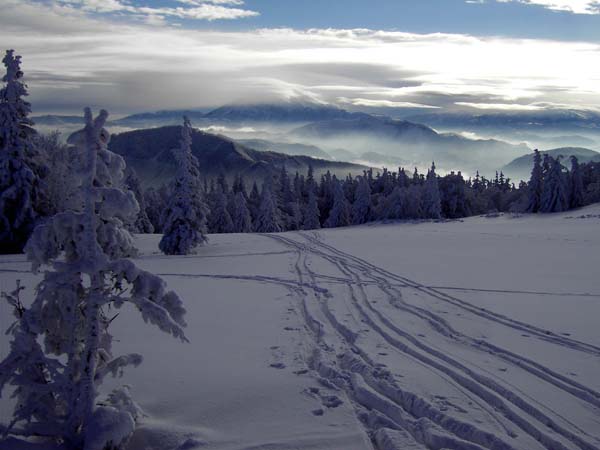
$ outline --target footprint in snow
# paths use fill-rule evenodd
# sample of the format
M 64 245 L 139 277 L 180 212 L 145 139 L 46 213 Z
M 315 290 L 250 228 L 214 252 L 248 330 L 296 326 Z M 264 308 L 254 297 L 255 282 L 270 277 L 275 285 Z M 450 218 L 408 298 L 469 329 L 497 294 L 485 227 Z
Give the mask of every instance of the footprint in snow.
M 176 449 L 179 450 L 192 450 L 197 449 L 206 445 L 206 443 L 193 438 L 189 438 L 182 444 Z
M 283 363 L 274 363 L 269 365 L 271 366 L 269 367 L 281 370 L 286 368 L 286 365 Z
M 343 404 L 343 400 L 341 400 L 338 396 L 334 395 L 323 394 L 319 388 L 314 387 L 310 387 L 305 392 L 311 396 L 320 399 L 322 405 L 329 409 L 336 408 Z
M 324 406 L 328 408 L 336 408 L 343 404 L 343 401 L 338 397 L 334 395 L 330 395 L 332 396 L 326 396 L 322 397 L 322 401 Z

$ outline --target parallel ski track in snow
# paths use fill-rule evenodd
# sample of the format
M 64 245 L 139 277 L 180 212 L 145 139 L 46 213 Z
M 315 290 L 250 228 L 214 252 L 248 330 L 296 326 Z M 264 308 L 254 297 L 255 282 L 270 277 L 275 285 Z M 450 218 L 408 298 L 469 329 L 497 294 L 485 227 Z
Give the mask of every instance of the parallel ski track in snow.
M 317 348 L 311 367 L 347 394 L 357 407 L 375 445 L 387 449 L 396 448 L 387 430 L 403 430 L 409 433 L 414 441 L 429 448 L 445 447 L 460 449 L 513 449 L 511 438 L 515 433 L 503 424 L 510 422 L 548 449 L 599 449 L 600 441 L 560 415 L 531 399 L 506 382 L 484 374 L 485 370 L 466 364 L 426 343 L 385 316 L 367 296 L 364 286 L 373 285 L 386 295 L 390 304 L 430 325 L 431 329 L 453 342 L 498 358 L 544 383 L 548 383 L 588 405 L 592 414 L 597 414 L 600 406 L 600 393 L 568 378 L 536 362 L 484 341 L 472 338 L 454 329 L 441 317 L 430 311 L 404 302 L 399 286 L 416 290 L 495 323 L 525 332 L 547 342 L 598 357 L 600 348 L 555 334 L 542 329 L 472 305 L 457 298 L 388 271 L 324 243 L 309 233 L 301 233 L 302 241 L 279 235 L 264 235 L 298 252 L 295 271 L 300 283 L 292 289 L 299 296 L 304 319 L 315 340 Z M 393 377 L 357 344 L 359 333 L 342 324 L 328 304 L 328 290 L 316 290 L 309 296 L 303 287 L 318 285 L 318 278 L 346 284 L 350 294 L 348 306 L 375 335 L 394 349 L 444 378 L 480 406 L 504 431 L 497 435 L 445 413 L 425 399 L 400 387 Z M 316 256 L 333 264 L 341 273 L 343 277 L 324 277 L 313 272 L 306 261 L 309 256 Z

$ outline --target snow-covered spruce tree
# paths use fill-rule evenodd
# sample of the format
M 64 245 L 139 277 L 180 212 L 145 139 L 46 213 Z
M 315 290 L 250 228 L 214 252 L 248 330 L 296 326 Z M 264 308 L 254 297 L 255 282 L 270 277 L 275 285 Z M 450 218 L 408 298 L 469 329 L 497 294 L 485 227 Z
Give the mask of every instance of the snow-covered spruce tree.
M 40 202 L 39 178 L 27 161 L 27 154 L 32 132 L 32 122 L 28 117 L 30 113 L 30 104 L 23 99 L 28 94 L 26 86 L 23 81 L 23 74 L 20 67 L 20 56 L 14 55 L 14 50 L 7 50 L 3 60 L 6 70 L 6 75 L 2 78 L 5 85 L 0 91 L 0 253 L 14 253 L 21 252 L 35 225 L 38 215 L 36 207 Z
M 34 139 L 34 144 L 40 154 L 44 155 L 46 160 L 48 172 L 44 180 L 44 186 L 49 204 L 48 215 L 53 215 L 71 208 L 79 206 L 72 204 L 73 199 L 77 198 L 76 192 L 77 186 L 73 186 L 71 182 L 73 168 L 77 161 L 78 155 L 74 148 L 62 142 L 60 133 L 58 131 L 48 134 L 37 134 Z
M 324 226 L 327 228 L 331 228 L 342 227 L 350 225 L 350 207 L 344 193 L 342 185 L 334 175 L 331 182 L 333 186 L 333 205 Z
M 577 157 L 571 155 L 571 170 L 569 176 L 570 185 L 569 194 L 569 207 L 573 209 L 578 208 L 584 205 L 584 189 L 583 178 L 581 168 L 579 163 Z
M 560 162 L 560 157 L 554 158 L 549 157 L 549 171 L 547 177 L 544 181 L 543 190 L 541 200 L 541 205 L 539 211 L 544 213 L 559 212 L 568 210 L 569 206 L 569 202 L 565 177 L 563 173 L 563 168 Z
M 119 375 L 127 365 L 139 365 L 143 357 L 136 354 L 113 357 L 109 325 L 116 316 L 110 317 L 109 310 L 129 302 L 139 310 L 144 320 L 155 325 L 163 331 L 184 341 L 185 311 L 182 302 L 174 292 L 168 292 L 162 279 L 136 267 L 132 261 L 124 258 L 135 253 L 131 237 L 122 224 L 138 213 L 138 206 L 133 194 L 120 189 L 123 179 L 125 164 L 121 157 L 107 150 L 109 134 L 103 127 L 108 115 L 104 110 L 94 120 L 90 110 L 85 110 L 85 129 L 71 136 L 70 140 L 86 158 L 85 164 L 74 174 L 82 207 L 57 214 L 35 229 L 25 250 L 35 272 L 42 266 L 51 266 L 36 289 L 36 295 L 31 307 L 25 308 L 18 299 L 19 290 L 6 298 L 14 308 L 17 321 L 11 328 L 12 340 L 10 353 L 0 364 L 0 391 L 9 384 L 14 388 L 17 401 L 9 429 L 16 429 L 20 435 L 46 437 L 68 449 L 102 450 L 123 448 L 133 431 L 139 410 L 125 389 L 118 389 L 100 402 L 99 387 L 107 375 Z
M 159 244 L 160 251 L 168 255 L 185 255 L 193 251 L 195 247 L 207 241 L 207 207 L 202 199 L 199 175 L 198 162 L 191 149 L 192 143 L 192 127 L 188 118 L 185 116 L 179 148 L 173 151 L 178 163 L 178 168 L 175 181 L 167 208 L 164 212 L 161 221 L 163 225 L 163 236 Z
M 396 186 L 389 196 L 386 197 L 378 206 L 377 215 L 379 219 L 403 219 L 407 218 L 406 207 L 406 195 L 407 189 L 402 187 Z
M 405 217 L 409 219 L 421 219 L 424 217 L 423 210 L 423 190 L 422 186 L 416 185 L 411 185 L 408 189 L 404 204 L 405 212 L 406 213 Z
M 437 175 L 435 172 L 435 165 L 433 162 L 431 168 L 428 172 L 424 187 L 423 198 L 423 211 L 425 218 L 432 219 L 441 219 L 441 201 Z
M 535 149 L 533 159 L 533 167 L 528 187 L 528 204 L 526 212 L 533 213 L 537 213 L 541 207 L 541 201 L 543 190 L 543 178 L 542 159 L 539 150 Z
M 270 233 L 283 231 L 283 227 L 282 227 L 278 209 L 272 191 L 270 180 L 265 180 L 262 185 L 261 198 L 260 204 L 255 221 L 254 226 L 255 231 L 261 233 Z
M 233 201 L 233 215 L 232 219 L 233 225 L 233 232 L 238 233 L 247 233 L 252 232 L 252 221 L 249 209 L 248 208 L 246 199 L 242 191 L 238 191 L 235 195 Z
M 228 201 L 226 193 L 223 191 L 222 184 L 218 183 L 215 188 L 215 190 L 212 195 L 212 201 L 211 210 L 209 216 L 209 228 L 211 233 L 216 233 L 220 234 L 233 232 L 234 228 L 233 222 L 228 207 Z
M 284 165 L 281 169 L 278 180 L 279 193 L 278 194 L 278 204 L 280 208 L 280 215 L 284 229 L 287 230 L 299 230 L 302 220 L 300 203 L 301 199 L 299 196 L 300 192 L 292 189 L 292 184 L 288 173 Z
M 162 220 L 163 211 L 165 211 L 170 198 L 169 191 L 166 185 L 163 184 L 158 190 L 151 187 L 144 192 L 144 198 L 146 206 L 146 211 L 148 218 L 154 229 L 154 232 L 162 234 L 163 227 Z
M 310 230 L 317 229 L 321 228 L 320 221 L 320 213 L 318 205 L 318 201 L 316 196 L 315 189 L 311 183 L 311 186 L 308 190 L 308 199 L 304 209 L 303 218 L 303 224 L 302 228 L 305 230 Z
M 135 233 L 148 234 L 154 233 L 154 227 L 150 221 L 146 209 L 146 203 L 144 195 L 141 188 L 139 179 L 134 169 L 128 169 L 125 180 L 125 187 L 133 193 L 139 206 L 139 212 L 132 223 L 128 224 L 129 230 Z
M 250 194 L 248 198 L 248 206 L 252 219 L 254 225 L 257 219 L 260 207 L 261 199 L 260 192 L 256 181 L 254 181 L 252 187 Z
M 373 209 L 371 195 L 371 189 L 367 180 L 365 177 L 360 177 L 356 191 L 355 198 L 352 208 L 352 223 L 356 225 L 363 224 L 369 221 L 372 217 Z

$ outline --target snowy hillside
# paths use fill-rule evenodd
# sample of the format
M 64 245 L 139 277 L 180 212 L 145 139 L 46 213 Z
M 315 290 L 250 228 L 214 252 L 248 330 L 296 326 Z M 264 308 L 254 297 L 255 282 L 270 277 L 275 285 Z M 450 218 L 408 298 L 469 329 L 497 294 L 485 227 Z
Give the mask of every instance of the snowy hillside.
M 128 383 L 147 415 L 130 444 L 129 450 L 329 449 L 334 450 L 446 448 L 457 449 L 596 449 L 600 447 L 600 340 L 597 325 L 600 314 L 600 283 L 598 271 L 600 204 L 580 210 L 545 216 L 474 217 L 458 222 L 383 224 L 300 233 L 215 235 L 192 256 L 167 257 L 158 252 L 159 235 L 137 237 L 142 254 L 136 264 L 164 278 L 186 303 L 189 345 L 164 338 L 158 330 L 144 326 L 135 311 L 123 310 L 112 326 L 117 353 L 140 352 L 145 363 L 103 386 L 103 390 Z M 18 278 L 27 286 L 26 299 L 31 299 L 35 278 L 23 256 L 0 256 L 0 289 L 11 289 Z M 7 306 L 0 302 L 0 325 L 4 331 L 13 321 Z M 9 399 L 0 398 L 0 422 L 5 422 L 11 410 Z M 0 360 L 8 351 L 8 337 L 1 335 Z M 11 440 L 1 443 L 0 450 L 17 450 Z

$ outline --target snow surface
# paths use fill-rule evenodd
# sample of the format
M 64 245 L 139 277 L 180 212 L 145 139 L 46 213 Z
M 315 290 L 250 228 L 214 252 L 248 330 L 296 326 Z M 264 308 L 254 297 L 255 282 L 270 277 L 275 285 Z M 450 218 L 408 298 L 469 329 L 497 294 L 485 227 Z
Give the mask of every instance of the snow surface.
M 411 449 L 416 448 L 497 449 L 600 449 L 600 271 L 600 204 L 577 211 L 543 216 L 476 217 L 454 222 L 381 224 L 326 230 L 265 235 L 247 234 L 214 235 L 193 256 L 164 256 L 157 251 L 159 235 L 139 235 L 136 240 L 142 254 L 136 262 L 143 269 L 159 274 L 186 301 L 189 344 L 183 344 L 143 325 L 134 311 L 124 310 L 112 326 L 116 353 L 142 353 L 143 365 L 102 386 L 106 392 L 122 383 L 132 385 L 132 394 L 147 414 L 127 450 L 250 449 Z M 23 256 L 0 256 L 0 289 L 9 290 L 21 278 L 30 298 L 35 281 Z M 4 330 L 13 321 L 6 305 L 0 304 L 0 325 Z M 0 421 L 6 421 L 11 406 L 4 396 L 0 401 Z M 8 351 L 7 337 L 0 337 L 0 358 Z M 0 449 L 14 449 L 6 442 Z

